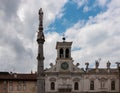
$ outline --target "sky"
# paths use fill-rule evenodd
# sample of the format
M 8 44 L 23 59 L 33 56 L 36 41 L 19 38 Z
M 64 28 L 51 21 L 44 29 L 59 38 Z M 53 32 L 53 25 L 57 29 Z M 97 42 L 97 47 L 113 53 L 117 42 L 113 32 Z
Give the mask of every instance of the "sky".
M 0 71 L 17 72 L 27 73 L 33 71 L 34 73 L 37 69 L 37 58 L 36 60 L 38 47 L 36 40 L 39 22 L 39 18 L 38 13 L 39 9 L 42 8 L 44 13 L 44 18 L 43 22 L 44 26 L 45 41 L 44 46 L 44 57 L 45 55 L 44 66 L 45 68 L 49 68 L 51 63 L 56 64 L 56 54 L 57 52 L 55 48 L 56 46 L 56 42 L 58 41 L 62 42 L 63 33 L 66 37 L 66 41 L 73 41 L 72 48 L 72 57 L 74 61 L 74 64 L 78 63 L 80 64 L 79 68 L 84 68 L 86 62 L 89 62 L 89 67 L 94 69 L 95 65 L 95 61 L 100 59 L 100 63 L 99 67 L 106 68 L 106 64 L 109 60 L 111 63 L 111 68 L 115 68 L 116 66 L 115 62 L 120 62 L 120 4 L 119 0 L 56 0 L 4 0 L 0 0 Z

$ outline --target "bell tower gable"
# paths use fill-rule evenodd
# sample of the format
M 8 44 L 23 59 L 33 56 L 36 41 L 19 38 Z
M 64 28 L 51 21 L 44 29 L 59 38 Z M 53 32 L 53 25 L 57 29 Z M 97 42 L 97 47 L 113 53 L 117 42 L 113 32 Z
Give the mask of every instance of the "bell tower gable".
M 57 42 L 56 46 L 57 52 L 57 60 L 62 59 L 72 59 L 71 56 L 71 48 L 72 42 Z

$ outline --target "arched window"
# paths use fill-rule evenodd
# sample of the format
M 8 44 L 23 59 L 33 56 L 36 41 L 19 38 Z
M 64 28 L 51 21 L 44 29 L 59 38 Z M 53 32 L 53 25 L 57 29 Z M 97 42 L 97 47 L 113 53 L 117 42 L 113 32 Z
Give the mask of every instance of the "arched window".
M 61 47 L 60 52 L 60 58 L 63 58 L 63 49 Z
M 94 81 L 92 81 L 94 80 L 90 81 L 90 90 L 94 90 Z
M 68 47 L 65 51 L 65 57 L 68 58 L 69 58 L 69 51 Z
M 78 82 L 75 82 L 74 85 L 74 90 L 78 90 L 79 89 L 79 85 Z
M 111 90 L 115 90 L 115 81 L 111 81 Z
M 55 83 L 53 82 L 51 82 L 51 90 L 55 90 Z

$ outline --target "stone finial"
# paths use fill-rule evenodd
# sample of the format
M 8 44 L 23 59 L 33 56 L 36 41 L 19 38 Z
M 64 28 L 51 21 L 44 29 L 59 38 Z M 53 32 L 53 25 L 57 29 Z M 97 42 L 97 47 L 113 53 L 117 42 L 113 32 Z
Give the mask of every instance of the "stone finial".
M 51 68 L 53 65 L 53 63 L 50 63 Z
M 64 43 L 66 39 L 65 37 L 65 34 L 63 34 L 63 38 L 62 39 Z
M 118 69 L 120 66 L 120 62 L 116 62 L 117 66 Z
M 33 71 L 31 69 L 31 74 L 33 74 Z
M 77 63 L 76 62 L 76 66 L 79 66 L 81 64 Z
M 107 65 L 107 69 L 109 69 L 111 64 L 109 60 L 108 59 Z

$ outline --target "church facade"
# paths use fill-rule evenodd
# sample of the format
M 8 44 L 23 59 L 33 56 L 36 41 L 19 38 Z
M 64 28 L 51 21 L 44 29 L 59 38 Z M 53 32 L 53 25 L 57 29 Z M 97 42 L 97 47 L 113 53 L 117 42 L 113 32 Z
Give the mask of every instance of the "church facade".
M 48 93 L 84 93 L 120 93 L 120 91 L 119 87 L 120 83 L 119 78 L 120 80 L 119 73 L 119 63 L 117 68 L 110 68 L 111 63 L 109 62 L 110 61 L 106 62 L 107 67 L 105 68 L 99 68 L 99 61 L 96 61 L 95 64 L 95 68 L 89 68 L 89 63 L 85 63 L 86 67 L 85 70 L 81 68 L 77 67 L 79 66 L 79 63 L 75 64 L 71 56 L 71 50 L 72 42 L 66 42 L 65 39 L 64 37 L 62 42 L 57 42 L 56 44 L 57 56 L 55 65 L 54 66 L 51 62 L 50 66 L 51 66 L 50 68 L 45 70 L 45 92 Z

